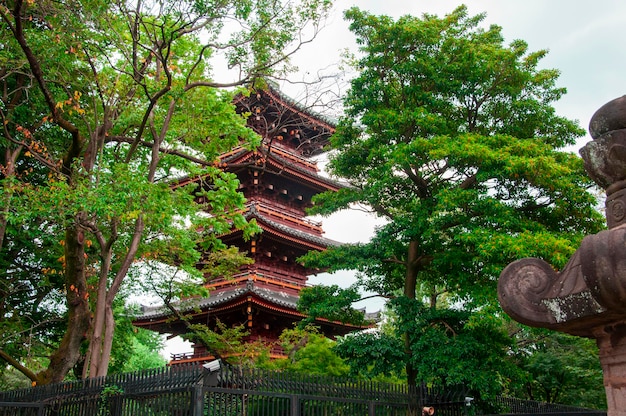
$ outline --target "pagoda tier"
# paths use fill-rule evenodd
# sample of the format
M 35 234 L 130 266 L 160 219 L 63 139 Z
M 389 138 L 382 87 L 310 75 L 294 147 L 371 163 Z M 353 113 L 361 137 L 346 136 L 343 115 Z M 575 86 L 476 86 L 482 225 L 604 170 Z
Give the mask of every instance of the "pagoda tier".
M 234 278 L 209 280 L 206 285 L 211 291 L 207 299 L 194 299 L 179 305 L 179 309 L 190 317 L 192 323 L 201 323 L 215 329 L 217 319 L 229 326 L 244 325 L 250 333 L 248 340 L 276 344 L 281 333 L 306 317 L 296 310 L 300 290 L 306 286 L 308 276 L 316 271 L 306 268 L 296 260 L 311 250 L 321 251 L 338 243 L 323 237 L 322 224 L 306 218 L 306 208 L 312 206 L 312 196 L 325 191 L 336 191 L 342 188 L 339 184 L 320 175 L 316 163 L 309 158 L 321 153 L 334 132 L 332 124 L 304 110 L 270 87 L 245 96 L 241 95 L 234 101 L 238 111 L 249 114 L 248 125 L 263 138 L 262 143 L 256 150 L 238 148 L 221 156 L 220 164 L 224 169 L 237 175 L 240 182 L 240 190 L 247 200 L 245 217 L 249 220 L 254 219 L 263 231 L 247 242 L 237 230 L 221 238 L 229 246 L 235 246 L 254 260 L 252 264 L 243 266 Z M 183 323 L 171 320 L 170 314 L 163 308 L 144 308 L 143 315 L 135 321 L 135 325 L 175 335 L 184 334 L 187 330 Z M 316 323 L 328 337 L 334 337 L 362 328 L 319 319 Z M 207 360 L 212 358 L 211 353 L 200 346 L 195 346 L 193 353 L 181 355 L 173 363 L 194 360 Z M 204 183 L 197 178 L 189 178 L 177 184 Z
M 214 290 L 208 298 L 192 300 L 180 305 L 179 310 L 186 315 L 192 324 L 203 324 L 213 329 L 217 329 L 217 319 L 228 327 L 243 325 L 250 333 L 246 341 L 260 341 L 271 347 L 272 358 L 285 357 L 277 341 L 283 330 L 292 328 L 306 316 L 297 311 L 298 287 L 284 283 L 252 273 L 245 272 L 236 276 L 230 281 L 214 285 Z M 179 335 L 188 332 L 185 326 L 180 322 L 171 320 L 171 315 L 161 307 L 143 307 L 141 320 L 135 321 L 135 325 L 164 333 Z M 333 337 L 364 328 L 317 318 L 315 323 L 326 336 Z M 210 361 L 216 357 L 200 345 L 194 345 L 194 351 L 174 355 L 171 364 L 193 361 Z

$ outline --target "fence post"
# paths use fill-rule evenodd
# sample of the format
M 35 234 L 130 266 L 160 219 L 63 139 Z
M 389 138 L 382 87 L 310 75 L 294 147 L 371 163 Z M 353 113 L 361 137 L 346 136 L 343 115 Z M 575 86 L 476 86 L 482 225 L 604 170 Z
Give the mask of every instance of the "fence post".
M 203 416 L 204 404 L 204 387 L 202 382 L 195 384 L 192 394 L 192 416 Z
M 375 405 L 374 401 L 369 401 L 368 404 L 368 416 L 375 416 Z
M 291 407 L 290 416 L 300 416 L 300 403 L 299 396 L 297 395 L 291 395 Z

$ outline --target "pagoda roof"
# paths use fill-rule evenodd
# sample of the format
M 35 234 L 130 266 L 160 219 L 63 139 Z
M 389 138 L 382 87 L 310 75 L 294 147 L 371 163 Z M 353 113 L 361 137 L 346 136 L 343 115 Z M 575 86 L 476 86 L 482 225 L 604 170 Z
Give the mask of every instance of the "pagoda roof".
M 279 89 L 277 85 L 270 82 L 267 85 L 267 90 L 276 98 L 278 98 L 286 104 L 293 108 L 300 113 L 305 114 L 313 120 L 317 120 L 320 124 L 324 124 L 329 130 L 334 130 L 337 124 L 337 120 L 333 120 L 329 117 L 307 108 L 300 103 L 296 100 L 290 97 L 284 93 Z
M 306 167 L 294 162 L 287 157 L 279 154 L 283 152 L 274 148 L 269 149 L 266 160 L 274 167 L 279 169 L 284 173 L 286 171 L 295 176 L 304 179 L 308 182 L 318 183 L 325 189 L 337 190 L 346 187 L 342 183 L 319 174 L 311 168 L 307 169 Z M 258 151 L 249 150 L 244 148 L 240 148 L 230 153 L 221 159 L 222 163 L 226 164 L 227 167 L 229 163 L 243 163 L 260 155 Z M 304 163 L 309 163 L 305 159 Z
M 287 314 L 299 320 L 307 316 L 297 310 L 298 295 L 291 294 L 283 291 L 261 286 L 251 278 L 244 286 L 237 286 L 224 290 L 217 291 L 206 298 L 189 299 L 176 305 L 181 313 L 203 311 L 208 309 L 215 313 L 221 310 L 227 310 L 245 303 L 250 302 L 279 313 Z M 135 317 L 134 321 L 135 325 L 164 322 L 171 317 L 171 312 L 166 306 L 141 306 L 141 315 Z M 362 326 L 331 321 L 323 318 L 316 319 L 320 324 L 343 328 L 351 330 L 362 329 L 370 325 Z
M 331 118 L 313 110 L 309 107 L 280 91 L 279 87 L 275 83 L 267 82 L 265 87 L 256 89 L 256 92 L 260 93 L 264 93 L 295 113 L 299 114 L 309 121 L 334 133 L 336 127 L 337 121 L 331 119 Z M 242 101 L 247 97 L 240 95 L 235 101 Z
M 238 286 L 231 289 L 218 291 L 206 298 L 192 299 L 182 302 L 177 305 L 182 313 L 189 312 L 197 309 L 204 310 L 202 309 L 220 307 L 247 295 L 252 294 L 271 303 L 293 311 L 297 313 L 297 306 L 298 296 L 284 291 L 280 291 L 265 287 L 260 287 L 251 280 L 244 286 Z M 135 319 L 140 321 L 164 318 L 171 315 L 171 311 L 164 306 L 141 306 L 141 315 Z
M 267 93 L 275 99 L 280 100 L 285 105 L 291 108 L 295 112 L 297 112 L 311 120 L 311 121 L 315 121 L 329 130 L 334 132 L 337 122 L 326 116 L 311 110 L 293 98 L 285 94 L 276 86 L 272 85 L 272 83 L 268 83 Z
M 303 103 L 299 102 L 279 91 L 278 87 L 267 82 L 262 88 L 252 88 L 249 95 L 241 94 L 234 98 L 234 103 L 241 112 L 250 112 L 251 127 L 264 137 L 268 138 L 266 134 L 268 130 L 273 130 L 276 135 L 269 138 L 275 137 L 280 138 L 284 137 L 282 133 L 290 132 L 290 137 L 295 140 L 293 149 L 304 155 L 311 156 L 325 152 L 324 147 L 330 142 L 330 138 L 335 131 L 335 123 L 328 118 L 313 111 Z M 262 126 L 257 126 L 260 130 L 251 126 L 261 113 L 267 119 L 268 123 L 262 123 Z M 305 134 L 301 135 L 294 135 L 298 130 Z
M 316 172 L 294 163 L 288 159 L 274 152 L 270 151 L 267 160 L 269 164 L 276 168 L 281 170 L 282 174 L 288 173 L 298 178 L 303 182 L 317 184 L 320 188 L 330 190 L 338 190 L 346 187 L 346 185 L 327 177 L 321 175 Z M 256 164 L 252 159 L 260 154 L 259 152 L 243 148 L 238 148 L 231 152 L 221 159 L 221 165 L 227 167 L 229 163 L 236 164 L 244 164 L 249 162 L 252 167 Z M 187 176 L 178 179 L 174 187 L 178 187 L 199 181 L 207 175 L 199 175 L 191 177 Z
M 336 247 L 343 244 L 337 241 L 312 234 L 273 220 L 264 215 L 258 210 L 254 204 L 250 204 L 248 211 L 245 215 L 246 219 L 255 218 L 257 222 L 264 232 L 273 232 L 280 235 L 288 240 L 301 243 L 304 242 L 314 245 L 316 249 L 322 250 L 329 247 Z

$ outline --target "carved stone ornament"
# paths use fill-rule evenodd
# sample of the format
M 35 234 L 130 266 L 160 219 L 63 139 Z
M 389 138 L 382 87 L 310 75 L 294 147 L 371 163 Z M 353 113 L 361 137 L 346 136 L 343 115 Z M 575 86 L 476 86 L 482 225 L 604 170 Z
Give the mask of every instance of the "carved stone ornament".
M 593 140 L 585 145 L 580 151 L 588 175 L 606 191 L 606 214 L 608 229 L 584 238 L 580 246 L 563 270 L 558 273 L 544 260 L 533 258 L 520 259 L 510 264 L 502 271 L 498 283 L 498 297 L 503 310 L 518 322 L 531 326 L 548 328 L 580 336 L 595 338 L 600 349 L 600 359 L 603 369 L 609 416 L 626 416 L 626 95 L 604 105 L 592 117 L 589 130 Z

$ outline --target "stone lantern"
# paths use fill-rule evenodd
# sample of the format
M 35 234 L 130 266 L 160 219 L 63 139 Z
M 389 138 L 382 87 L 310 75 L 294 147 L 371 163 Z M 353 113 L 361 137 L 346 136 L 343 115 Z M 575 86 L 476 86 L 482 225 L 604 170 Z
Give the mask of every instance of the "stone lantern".
M 510 264 L 502 271 L 498 284 L 498 297 L 503 310 L 517 321 L 530 326 L 547 328 L 579 336 L 594 338 L 597 342 L 604 378 L 608 409 L 608 416 L 626 416 L 626 95 L 604 105 L 592 117 L 589 130 L 593 139 L 580 150 L 588 175 L 606 191 L 606 215 L 608 230 L 584 237 L 580 246 L 564 268 L 558 273 L 545 261 L 533 258 L 520 259 Z

